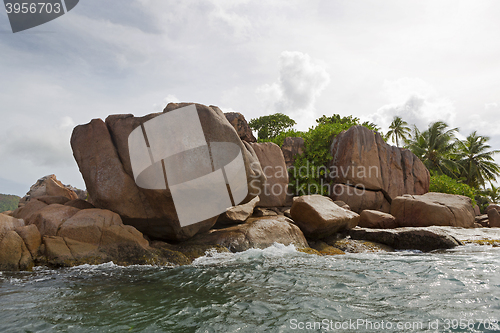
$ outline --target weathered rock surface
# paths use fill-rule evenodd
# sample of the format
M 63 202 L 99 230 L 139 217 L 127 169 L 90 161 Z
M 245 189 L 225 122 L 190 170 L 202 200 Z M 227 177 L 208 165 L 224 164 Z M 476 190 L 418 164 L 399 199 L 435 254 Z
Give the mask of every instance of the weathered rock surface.
M 218 245 L 223 246 L 234 252 L 239 252 L 254 248 L 264 249 L 276 243 L 280 243 L 286 245 L 294 244 L 297 248 L 304 248 L 309 246 L 303 234 L 299 228 L 291 222 L 291 220 L 283 216 L 271 217 L 255 219 L 249 219 L 246 223 L 223 229 L 214 229 L 202 234 L 197 235 L 191 239 L 183 243 L 182 246 L 197 245 Z
M 24 221 L 4 214 L 0 214 L 0 271 L 5 270 L 15 271 L 22 270 L 29 270 L 33 265 L 33 260 L 23 240 L 15 230 L 15 229 L 24 227 Z
M 372 210 L 376 210 L 386 212 L 390 212 L 390 204 L 385 197 L 382 191 L 373 191 L 341 184 L 335 184 L 331 189 L 330 197 L 336 201 L 344 201 L 350 208 L 350 209 L 358 214 L 367 209 Z
M 13 230 L 9 230 L 0 236 L 0 270 L 16 271 L 21 270 L 29 270 L 33 265 L 33 260 L 30 253 L 27 248 L 21 237 Z
M 489 227 L 489 222 L 488 218 L 489 218 L 487 214 L 483 214 L 475 217 L 475 222 L 479 224 L 483 227 Z
M 395 217 L 389 214 L 378 211 L 372 210 L 365 210 L 361 212 L 359 221 L 358 226 L 364 228 L 369 228 L 386 229 L 395 228 L 399 227 Z
M 253 214 L 254 209 L 259 202 L 260 201 L 259 197 L 256 197 L 247 203 L 242 205 L 235 206 L 228 208 L 226 212 L 220 215 L 217 221 L 217 224 L 224 225 L 238 224 L 243 223 Z
M 459 241 L 442 230 L 435 228 L 429 227 L 427 228 L 408 228 L 386 229 L 377 229 L 359 228 L 351 229 L 349 232 L 350 237 L 357 240 L 366 240 L 381 243 L 389 246 L 395 249 L 410 250 L 419 250 L 425 252 L 440 249 L 450 249 L 462 244 Z
M 291 213 L 292 218 L 302 231 L 306 237 L 313 239 L 318 239 L 326 237 L 341 230 L 353 228 L 359 223 L 359 214 L 346 210 L 336 205 L 333 200 L 327 197 L 319 195 L 307 195 L 307 196 L 294 197 Z
M 74 207 L 80 209 L 91 209 L 96 207 L 87 201 L 80 199 L 75 199 L 77 200 L 72 200 L 65 203 L 64 205 L 67 206 Z
M 229 122 L 235 129 L 237 133 L 241 140 L 248 142 L 255 142 L 257 141 L 253 134 L 251 129 L 248 124 L 245 118 L 241 113 L 235 112 L 228 112 L 224 114 L 226 118 Z M 209 106 L 212 108 L 214 106 Z
M 77 126 L 74 130 L 71 140 L 74 155 L 84 179 L 93 205 L 98 208 L 109 209 L 119 214 L 124 222 L 134 226 L 142 232 L 154 238 L 167 239 L 179 241 L 187 239 L 199 232 L 204 232 L 214 225 L 218 216 L 181 228 L 174 205 L 170 190 L 148 190 L 137 187 L 134 180 L 128 147 L 128 137 L 133 130 L 145 122 L 163 113 L 157 113 L 141 117 L 135 117 L 131 115 L 114 115 L 107 118 L 105 123 L 99 119 L 92 120 L 89 124 Z M 248 202 L 257 195 L 260 188 L 265 180 L 259 165 L 257 157 L 250 148 L 241 141 L 233 127 L 219 109 L 215 110 L 203 105 L 195 104 L 207 142 L 229 142 L 238 145 L 242 152 L 249 185 L 251 181 L 253 186 L 249 186 L 249 194 L 244 202 Z M 168 112 L 189 105 L 188 103 L 170 103 L 163 112 Z
M 55 204 L 59 204 L 63 205 L 71 200 L 67 197 L 63 196 L 39 196 L 41 197 L 36 197 L 36 199 L 48 205 Z
M 0 237 L 8 231 L 13 230 L 16 228 L 24 226 L 25 224 L 24 220 L 15 218 L 11 216 L 3 214 L 0 214 Z
M 491 204 L 486 208 L 486 212 L 487 212 L 491 209 L 494 209 L 500 212 L 500 206 L 495 204 Z
M 31 254 L 32 258 L 36 258 L 39 253 L 39 249 L 42 243 L 41 235 L 38 229 L 35 225 L 29 225 L 25 226 L 19 227 L 15 229 L 15 230 L 22 239 Z
M 49 264 L 57 266 L 71 266 L 84 263 L 96 264 L 111 261 L 123 265 L 160 263 L 162 258 L 150 247 L 148 242 L 141 233 L 131 226 L 123 224 L 119 215 L 108 210 L 96 209 L 87 209 L 79 211 L 61 225 L 56 235 L 44 235 L 45 253 Z M 75 209 L 71 207 L 66 208 Z
M 265 217 L 270 216 L 285 215 L 279 213 L 275 210 L 271 209 L 256 207 L 253 214 L 254 217 Z
M 77 199 L 78 197 L 76 193 L 58 180 L 55 175 L 49 175 L 39 179 L 34 185 L 32 185 L 28 193 L 20 201 L 20 206 L 27 202 L 32 198 L 52 196 L 53 197 L 65 197 L 71 200 Z
M 469 228 L 473 227 L 475 220 L 475 215 L 470 197 L 432 192 L 424 195 L 405 195 L 394 199 L 391 206 L 391 213 L 396 219 L 398 223 L 401 227 L 423 227 L 436 225 L 437 226 L 451 226 Z
M 491 208 L 493 209 L 488 209 L 487 212 L 489 223 L 489 227 L 495 227 L 500 228 L 500 214 L 497 209 Z
M 286 205 L 286 198 L 288 187 L 288 173 L 282 151 L 276 144 L 269 142 L 263 143 L 255 143 L 251 144 L 257 156 L 263 171 L 267 179 L 261 194 L 259 194 L 260 200 L 258 206 L 263 207 L 277 207 Z
M 282 146 L 281 147 L 285 161 L 286 167 L 288 168 L 294 165 L 295 161 L 297 155 L 301 155 L 304 150 L 304 139 L 299 137 L 286 137 Z
M 430 177 L 429 172 L 418 158 L 408 150 L 388 145 L 377 132 L 372 131 L 362 126 L 353 126 L 348 130 L 337 135 L 333 141 L 330 150 L 333 159 L 329 165 L 330 179 L 335 183 L 352 185 L 365 188 L 372 191 L 381 191 L 390 204 L 393 198 L 405 194 L 415 194 L 419 195 L 428 192 Z M 336 199 L 345 201 L 352 208 L 351 203 L 346 196 L 344 199 Z M 370 208 L 361 206 L 361 210 Z
M 25 205 L 16 209 L 12 214 L 13 217 L 27 221 L 29 221 L 34 214 L 35 214 L 42 209 L 48 206 L 48 205 L 36 199 L 30 199 Z
M 63 224 L 70 218 L 74 215 L 79 212 L 79 209 L 72 207 L 56 204 L 52 204 L 54 205 L 49 205 L 39 211 L 26 221 L 27 224 L 34 224 L 38 229 L 41 235 L 46 236 L 56 236 L 62 224 Z

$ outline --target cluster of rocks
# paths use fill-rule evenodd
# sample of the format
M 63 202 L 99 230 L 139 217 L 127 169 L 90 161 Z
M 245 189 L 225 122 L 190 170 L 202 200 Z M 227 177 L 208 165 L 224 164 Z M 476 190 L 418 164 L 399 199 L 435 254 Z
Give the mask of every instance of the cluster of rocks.
M 128 148 L 128 136 L 135 128 L 162 113 L 138 117 L 131 115 L 112 115 L 105 120 L 95 119 L 74 129 L 71 144 L 76 161 L 86 184 L 88 193 L 64 185 L 53 175 L 40 179 L 20 202 L 18 210 L 0 214 L 0 270 L 26 270 L 34 265 L 71 266 L 86 263 L 96 264 L 111 261 L 121 265 L 138 264 L 179 265 L 188 264 L 208 250 L 237 252 L 253 248 L 267 248 L 276 242 L 288 245 L 292 244 L 303 252 L 324 255 L 332 255 L 360 251 L 390 251 L 394 249 L 415 249 L 426 251 L 451 248 L 461 243 L 445 232 L 430 226 L 476 227 L 485 222 L 484 216 L 477 216 L 469 198 L 439 193 L 428 193 L 429 172 L 410 151 L 387 145 L 376 132 L 357 126 L 338 135 L 332 143 L 330 168 L 340 171 L 330 177 L 331 183 L 338 187 L 365 189 L 353 195 L 333 191 L 329 196 L 313 195 L 293 196 L 288 193 L 288 168 L 303 151 L 304 140 L 300 138 L 286 138 L 282 147 L 269 143 L 257 143 L 244 117 L 238 113 L 224 114 L 218 107 L 196 104 L 196 108 L 207 142 L 231 142 L 241 148 L 249 192 L 241 204 L 230 208 L 220 215 L 185 227 L 180 225 L 170 190 L 155 190 L 139 188 L 135 183 Z M 492 206 L 488 213 L 489 226 L 497 226 L 499 212 Z M 170 103 L 163 112 L 168 112 L 187 105 L 183 103 Z M 369 171 L 371 166 L 373 171 L 363 176 L 352 169 Z

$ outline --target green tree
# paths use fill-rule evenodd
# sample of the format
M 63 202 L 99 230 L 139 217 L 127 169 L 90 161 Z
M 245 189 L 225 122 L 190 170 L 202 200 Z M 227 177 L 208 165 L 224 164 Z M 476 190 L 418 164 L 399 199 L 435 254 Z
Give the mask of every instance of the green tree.
M 467 185 L 477 188 L 480 186 L 485 186 L 485 182 L 495 180 L 500 174 L 500 167 L 494 161 L 493 155 L 499 152 L 499 150 L 490 150 L 491 146 L 487 144 L 490 138 L 486 136 L 481 136 L 477 134 L 477 131 L 473 131 L 465 140 L 457 140 L 456 145 L 456 151 L 458 162 L 461 167 L 461 176 L 464 178 Z
M 266 116 L 262 116 L 258 118 L 251 119 L 249 123 L 250 128 L 258 132 L 258 138 L 262 140 L 266 140 L 274 138 L 287 129 L 290 128 L 296 124 L 296 122 L 288 116 L 281 113 L 277 113 L 275 114 Z
M 459 171 L 459 166 L 456 160 L 455 147 L 455 133 L 458 132 L 458 128 L 449 128 L 447 124 L 441 121 L 429 124 L 429 128 L 421 133 L 415 126 L 412 138 L 408 142 L 408 147 L 415 155 L 421 159 L 424 164 L 429 170 L 437 172 L 439 174 L 445 174 L 455 179 Z
M 389 125 L 389 130 L 386 134 L 386 140 L 392 139 L 392 142 L 395 142 L 397 147 L 399 147 L 399 140 L 401 139 L 405 142 L 407 141 L 410 136 L 410 128 L 408 127 L 408 123 L 398 116 L 395 116 L 390 126 Z

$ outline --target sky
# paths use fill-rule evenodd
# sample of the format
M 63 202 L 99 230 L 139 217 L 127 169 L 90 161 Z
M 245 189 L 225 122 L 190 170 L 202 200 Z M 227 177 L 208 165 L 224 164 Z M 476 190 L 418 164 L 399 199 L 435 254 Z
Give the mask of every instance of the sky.
M 297 121 L 299 130 L 308 129 L 320 115 L 350 115 L 375 122 L 385 131 L 396 114 L 422 130 L 432 121 L 442 120 L 459 129 L 462 138 L 474 131 L 491 137 L 490 145 L 500 150 L 500 38 L 499 1 L 429 1 L 425 0 L 343 1 L 248 1 L 82 0 L 72 11 L 46 24 L 13 35 L 5 11 L 0 9 L 0 193 L 24 195 L 37 179 L 54 173 L 63 183 L 85 188 L 69 144 L 72 128 L 96 118 L 104 119 L 111 114 L 132 114 L 139 116 L 162 110 L 168 102 L 193 102 L 219 106 L 224 112 L 239 111 L 248 119 L 278 112 L 285 113 Z

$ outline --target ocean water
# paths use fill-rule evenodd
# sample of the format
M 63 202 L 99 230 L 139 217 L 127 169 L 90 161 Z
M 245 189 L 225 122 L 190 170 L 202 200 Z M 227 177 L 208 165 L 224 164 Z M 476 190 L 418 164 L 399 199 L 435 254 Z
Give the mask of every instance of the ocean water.
M 498 332 L 500 317 L 500 247 L 468 245 L 451 250 L 423 253 L 409 251 L 386 253 L 365 253 L 323 257 L 297 252 L 294 246 L 275 245 L 263 250 L 254 249 L 235 254 L 209 253 L 188 266 L 176 267 L 159 267 L 143 266 L 121 267 L 111 263 L 95 266 L 86 265 L 72 268 L 53 270 L 39 266 L 32 272 L 0 272 L 0 332 L 7 332 L 470 332 Z

